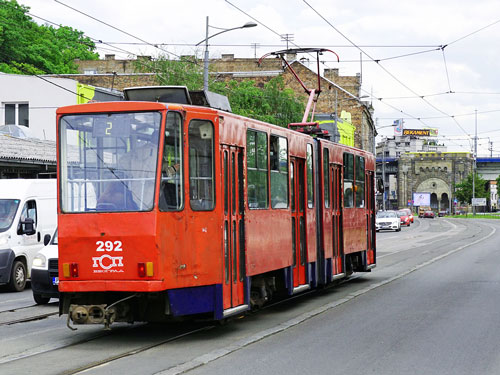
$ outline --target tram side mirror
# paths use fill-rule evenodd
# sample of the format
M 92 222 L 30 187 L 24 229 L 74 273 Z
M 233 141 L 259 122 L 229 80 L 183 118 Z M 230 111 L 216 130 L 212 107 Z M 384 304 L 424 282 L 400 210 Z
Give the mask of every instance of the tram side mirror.
M 377 190 L 379 193 L 383 193 L 384 191 L 384 186 L 383 182 L 381 178 L 377 178 Z
M 31 235 L 35 234 L 36 232 L 34 223 L 34 219 L 30 218 L 27 218 L 23 221 L 21 221 L 21 230 L 22 234 Z
M 51 235 L 50 234 L 46 234 L 44 237 L 44 246 L 46 246 L 50 243 L 51 237 Z

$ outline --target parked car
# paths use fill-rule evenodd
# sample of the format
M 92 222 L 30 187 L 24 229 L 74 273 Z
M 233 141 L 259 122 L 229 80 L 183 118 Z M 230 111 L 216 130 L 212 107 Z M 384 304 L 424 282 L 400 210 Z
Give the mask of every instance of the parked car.
M 435 217 L 435 213 L 431 210 L 427 210 L 426 212 L 425 210 L 423 217 L 426 218 L 432 218 L 434 219 Z
M 379 211 L 376 215 L 376 224 L 375 224 L 377 232 L 381 230 L 388 230 L 401 231 L 401 221 L 395 211 Z
M 31 287 L 34 299 L 37 304 L 47 304 L 51 298 L 59 298 L 58 283 L 59 285 L 58 270 L 58 243 L 57 228 L 51 239 L 50 235 L 46 235 L 44 239 L 45 247 L 38 252 L 34 258 L 31 270 Z
M 438 213 L 438 217 L 442 217 L 448 215 L 448 210 L 440 210 Z
M 400 219 L 400 222 L 401 226 L 410 226 L 410 219 L 407 212 L 404 210 L 401 210 L 397 211 L 397 214 Z
M 414 216 L 411 210 L 412 209 L 406 208 L 402 209 L 401 210 L 401 211 L 405 211 L 407 214 L 409 218 L 411 223 L 414 223 Z

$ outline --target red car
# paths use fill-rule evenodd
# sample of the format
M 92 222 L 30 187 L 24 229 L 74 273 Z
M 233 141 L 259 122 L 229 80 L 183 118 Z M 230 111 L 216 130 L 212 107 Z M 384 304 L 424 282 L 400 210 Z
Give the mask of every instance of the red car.
M 409 218 L 411 223 L 414 223 L 414 217 L 412 212 L 411 209 L 407 208 L 403 208 L 405 209 L 401 209 L 401 211 L 405 211 L 407 214 Z
M 406 210 L 400 210 L 396 212 L 401 221 L 401 226 L 410 226 L 411 220 Z
M 425 211 L 424 214 L 424 218 L 433 218 L 434 220 L 435 216 L 435 213 L 433 211 L 429 210 L 430 211 Z

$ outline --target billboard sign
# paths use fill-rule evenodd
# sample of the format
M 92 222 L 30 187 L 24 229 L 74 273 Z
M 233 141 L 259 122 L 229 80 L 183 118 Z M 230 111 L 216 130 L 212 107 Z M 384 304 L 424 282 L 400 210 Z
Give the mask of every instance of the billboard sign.
M 395 120 L 393 124 L 394 128 L 394 135 L 396 136 L 400 136 L 402 135 L 404 126 L 403 123 L 402 119 L 397 119 L 399 120 Z
M 431 134 L 431 130 L 429 129 L 403 129 L 403 136 L 408 136 L 406 135 L 415 136 L 430 136 Z
M 430 206 L 430 198 L 431 194 L 427 192 L 414 192 L 413 195 L 414 206 Z
M 486 206 L 486 198 L 472 198 L 472 205 L 475 206 Z

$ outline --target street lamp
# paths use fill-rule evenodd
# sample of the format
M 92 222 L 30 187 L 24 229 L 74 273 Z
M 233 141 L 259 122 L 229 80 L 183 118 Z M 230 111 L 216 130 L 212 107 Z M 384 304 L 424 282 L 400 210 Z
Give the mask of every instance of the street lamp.
M 197 46 L 204 42 L 205 42 L 204 66 L 204 90 L 208 90 L 208 69 L 209 61 L 208 40 L 211 38 L 226 32 L 238 29 L 254 27 L 258 25 L 252 22 L 248 22 L 241 26 L 227 29 L 223 29 L 221 31 L 210 36 L 208 35 L 209 31 L 209 18 L 207 15 L 206 20 L 206 38 L 195 45 Z

